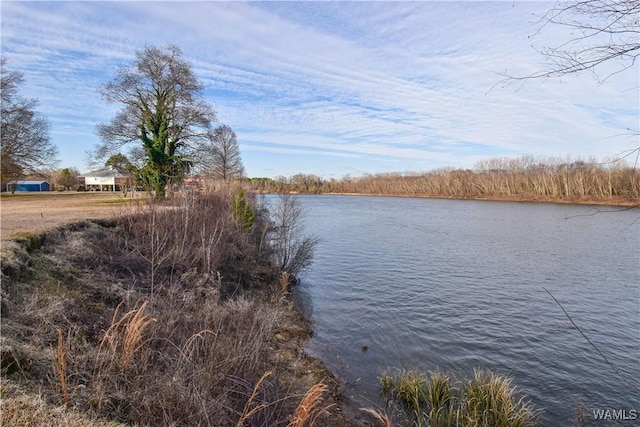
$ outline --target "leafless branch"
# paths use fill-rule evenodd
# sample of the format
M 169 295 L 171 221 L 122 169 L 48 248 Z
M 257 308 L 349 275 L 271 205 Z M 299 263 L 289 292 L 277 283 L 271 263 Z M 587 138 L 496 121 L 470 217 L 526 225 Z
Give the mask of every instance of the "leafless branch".
M 543 78 L 560 78 L 569 74 L 590 71 L 601 82 L 634 66 L 640 54 L 640 0 L 573 0 L 568 2 L 559 2 L 543 16 L 539 16 L 537 22 L 538 28 L 530 39 L 534 39 L 548 26 L 560 26 L 570 29 L 570 38 L 556 46 L 549 46 L 535 49 L 546 59 L 547 67 L 533 74 L 524 76 L 516 76 L 506 72 L 500 73 L 504 78 L 503 83 Z M 602 77 L 600 67 L 603 63 L 615 63 L 619 68 L 614 71 L 607 71 Z

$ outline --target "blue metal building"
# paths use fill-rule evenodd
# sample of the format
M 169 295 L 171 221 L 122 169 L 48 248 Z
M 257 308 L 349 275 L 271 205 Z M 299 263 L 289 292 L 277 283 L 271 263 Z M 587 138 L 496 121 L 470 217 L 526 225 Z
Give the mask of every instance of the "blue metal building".
M 14 187 L 16 192 L 35 192 L 50 191 L 50 184 L 45 181 L 13 181 L 15 182 L 8 183 L 6 187 L 6 191 L 11 191 Z

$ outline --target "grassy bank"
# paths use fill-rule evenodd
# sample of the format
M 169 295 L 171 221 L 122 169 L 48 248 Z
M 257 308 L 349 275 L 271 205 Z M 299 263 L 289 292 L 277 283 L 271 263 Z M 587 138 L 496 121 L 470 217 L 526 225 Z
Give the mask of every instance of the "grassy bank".
M 304 354 L 303 347 L 310 334 L 309 325 L 287 298 L 289 282 L 283 283 L 280 269 L 273 268 L 271 248 L 267 243 L 268 216 L 248 195 L 242 204 L 233 201 L 238 193 L 232 190 L 173 200 L 170 204 L 141 203 L 124 205 L 116 218 L 106 221 L 83 221 L 5 243 L 2 248 L 2 425 L 211 425 L 215 426 L 268 425 L 355 425 L 342 415 L 342 399 L 338 383 L 320 362 Z

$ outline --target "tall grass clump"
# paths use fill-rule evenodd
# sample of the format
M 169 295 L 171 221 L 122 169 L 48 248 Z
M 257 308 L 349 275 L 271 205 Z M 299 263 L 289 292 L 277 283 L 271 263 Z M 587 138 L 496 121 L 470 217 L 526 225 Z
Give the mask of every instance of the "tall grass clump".
M 424 426 L 464 427 L 468 426 L 481 427 L 527 427 L 536 425 L 536 413 L 529 401 L 523 397 L 517 398 L 517 390 L 511 383 L 511 379 L 486 370 L 476 370 L 473 378 L 464 382 L 452 381 L 448 375 L 439 371 L 427 373 L 416 371 L 405 371 L 395 374 L 384 372 L 380 378 L 381 389 L 390 408 L 396 410 L 396 418 L 403 420 L 405 425 Z
M 58 328 L 57 344 L 55 350 L 52 350 L 53 356 L 52 355 L 53 369 L 58 382 L 65 406 L 69 406 L 70 402 L 70 396 L 67 378 L 67 350 L 64 345 L 62 331 Z
M 487 370 L 476 369 L 473 378 L 466 383 L 463 390 L 464 399 L 463 404 L 463 421 L 465 425 L 504 427 L 524 427 L 534 425 L 535 413 L 530 403 L 523 397 L 518 400 L 511 378 L 501 376 Z
M 453 398 L 452 389 L 449 377 L 439 371 L 427 373 L 411 370 L 402 372 L 394 376 L 384 372 L 380 379 L 383 394 L 391 401 L 398 403 L 409 423 L 416 426 L 440 425 L 440 421 L 450 419 Z

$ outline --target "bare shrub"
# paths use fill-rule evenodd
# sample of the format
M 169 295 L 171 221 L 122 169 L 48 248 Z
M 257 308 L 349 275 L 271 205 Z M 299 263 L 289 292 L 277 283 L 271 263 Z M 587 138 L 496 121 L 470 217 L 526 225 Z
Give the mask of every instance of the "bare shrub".
M 313 258 L 314 249 L 319 241 L 318 238 L 304 235 L 304 212 L 298 200 L 293 195 L 286 193 L 280 195 L 279 203 L 274 209 L 272 214 L 273 226 L 271 240 L 274 261 L 281 271 L 286 272 L 294 278 L 311 265 Z

